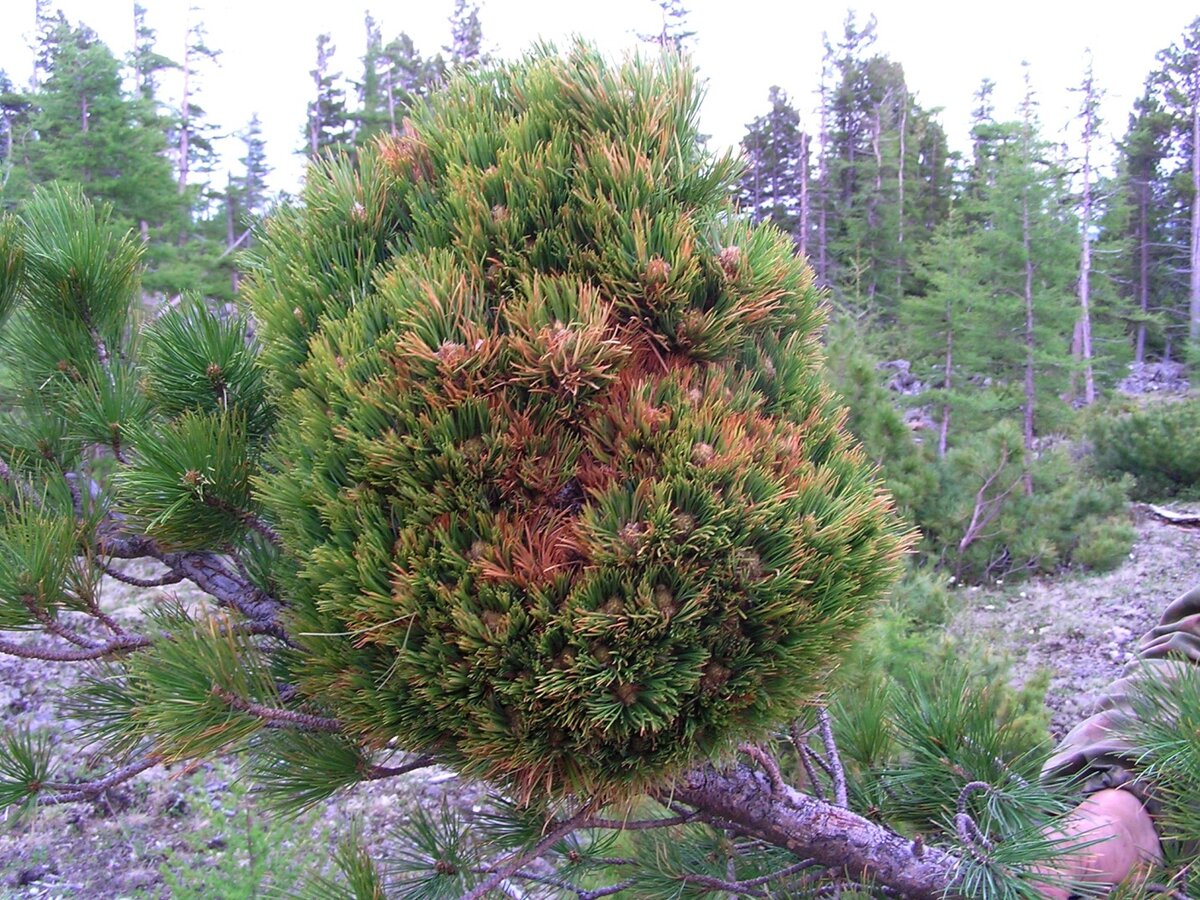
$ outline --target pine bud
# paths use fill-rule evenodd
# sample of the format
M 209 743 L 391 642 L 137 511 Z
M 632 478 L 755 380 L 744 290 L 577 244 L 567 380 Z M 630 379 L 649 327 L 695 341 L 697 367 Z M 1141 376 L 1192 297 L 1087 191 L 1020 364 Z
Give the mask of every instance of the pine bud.
M 656 606 L 665 619 L 669 620 L 677 611 L 678 609 L 674 596 L 670 589 L 664 585 L 659 585 L 655 588 L 654 595 L 654 600 Z
M 645 283 L 648 287 L 657 288 L 666 284 L 669 279 L 671 271 L 671 266 L 661 257 L 656 256 L 650 260 L 647 266 L 644 277 Z
M 732 280 L 737 276 L 740 265 L 741 257 L 741 252 L 739 247 L 735 246 L 727 246 L 721 250 L 718 260 L 727 279 Z
M 640 692 L 638 688 L 634 685 L 626 683 L 616 685 L 613 692 L 620 702 L 626 707 L 631 706 L 635 703 Z
M 645 539 L 647 530 L 645 526 L 640 523 L 634 522 L 624 524 L 620 530 L 620 536 L 623 542 L 631 549 L 635 549 L 641 546 Z

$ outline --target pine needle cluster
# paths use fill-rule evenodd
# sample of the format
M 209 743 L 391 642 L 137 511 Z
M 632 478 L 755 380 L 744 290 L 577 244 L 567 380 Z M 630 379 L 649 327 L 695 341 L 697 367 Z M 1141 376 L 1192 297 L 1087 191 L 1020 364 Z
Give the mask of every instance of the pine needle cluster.
M 701 756 L 763 734 L 813 696 L 893 574 L 905 538 L 869 464 L 843 428 L 844 415 L 819 374 L 821 301 L 789 238 L 771 227 L 747 227 L 727 203 L 735 165 L 705 153 L 697 127 L 694 73 L 676 60 L 611 65 L 582 45 L 563 57 L 546 51 L 484 73 L 463 75 L 393 137 L 351 163 L 334 159 L 312 171 L 301 205 L 276 216 L 259 243 L 249 290 L 277 420 L 256 492 L 294 565 L 286 574 L 291 632 L 299 645 L 288 671 L 297 688 L 365 745 L 426 752 L 525 796 L 626 794 Z

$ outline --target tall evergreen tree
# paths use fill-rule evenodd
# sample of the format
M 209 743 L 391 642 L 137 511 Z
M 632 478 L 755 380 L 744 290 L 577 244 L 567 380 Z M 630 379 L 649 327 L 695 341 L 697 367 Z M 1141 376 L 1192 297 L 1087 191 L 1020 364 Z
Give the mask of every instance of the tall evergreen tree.
M 484 61 L 482 53 L 482 29 L 479 19 L 479 4 L 465 0 L 456 0 L 450 19 L 451 42 L 445 48 L 450 64 L 457 67 L 475 65 Z
M 1183 245 L 1186 249 L 1185 263 L 1188 274 L 1186 297 L 1186 332 L 1190 342 L 1200 342 L 1200 18 L 1196 18 L 1188 27 L 1178 42 L 1159 54 L 1161 65 L 1155 79 L 1165 108 L 1172 116 L 1173 153 L 1176 170 L 1181 225 L 1186 220 L 1187 228 L 1179 227 Z
M 267 162 L 266 145 L 262 135 L 261 123 L 256 112 L 239 136 L 243 144 L 244 154 L 240 159 L 242 167 L 241 173 L 233 177 L 237 189 L 239 214 L 242 218 L 259 219 L 266 213 L 268 196 L 266 180 L 272 170 Z
M 204 67 L 216 64 L 221 52 L 208 46 L 206 25 L 198 17 L 198 10 L 194 7 L 189 10 L 189 18 L 185 36 L 185 46 L 182 66 L 182 93 L 175 131 L 174 148 L 176 158 L 178 191 L 182 195 L 186 194 L 195 174 L 210 172 L 215 160 L 215 152 L 212 141 L 216 126 L 206 121 L 206 113 L 197 101 Z
M 179 68 L 178 64 L 157 52 L 157 31 L 149 27 L 146 21 L 146 8 L 139 3 L 135 3 L 133 8 L 134 26 L 134 41 L 133 48 L 129 56 L 129 66 L 133 74 L 135 94 L 157 111 L 159 81 L 160 73 L 165 70 Z
M 768 97 L 772 110 L 749 124 L 742 145 L 745 166 L 739 189 L 739 195 L 743 210 L 749 213 L 754 222 L 770 221 L 794 238 L 801 253 L 807 254 L 809 231 L 809 137 L 800 129 L 800 117 L 785 93 L 778 86 L 771 86 Z
M 1017 418 L 1027 451 L 1032 451 L 1036 434 L 1054 419 L 1074 368 L 1070 355 L 1077 305 L 1075 294 L 1078 252 L 1078 224 L 1073 215 L 1067 173 L 1053 159 L 1050 147 L 1041 135 L 1031 89 L 1027 89 L 1019 121 L 994 122 L 988 103 L 980 106 L 973 132 L 975 155 L 961 203 L 920 257 L 919 273 L 926 285 L 926 296 L 907 296 L 901 306 L 905 352 L 911 355 L 923 378 L 939 386 L 938 400 L 942 401 L 940 450 L 952 443 L 949 421 L 956 420 L 970 433 L 1000 416 Z
M 445 65 L 440 55 L 427 59 L 422 58 L 411 38 L 403 32 L 385 45 L 380 58 L 381 72 L 380 76 L 382 92 L 386 103 L 387 125 L 389 133 L 393 135 L 399 134 L 404 117 L 428 96 L 445 77 Z
M 1082 159 L 1080 208 L 1080 258 L 1078 284 L 1080 311 L 1076 332 L 1077 336 L 1076 351 L 1084 366 L 1084 403 L 1090 406 L 1096 399 L 1093 359 L 1092 308 L 1093 301 L 1091 287 L 1093 230 L 1095 209 L 1093 148 L 1099 123 L 1098 111 L 1101 95 L 1095 84 L 1091 57 L 1089 52 L 1086 70 L 1080 89 L 1082 95 L 1081 118 Z
M 1106 272 L 1117 285 L 1131 310 L 1127 317 L 1132 323 L 1134 361 L 1140 364 L 1146 361 L 1151 350 L 1164 348 L 1162 321 L 1163 306 L 1169 296 L 1168 247 L 1164 231 L 1170 205 L 1166 198 L 1169 192 L 1164 173 L 1170 122 L 1153 90 L 1149 88 L 1135 103 L 1129 118 L 1128 128 L 1118 148 L 1117 200 L 1110 213 L 1121 217 L 1103 233 L 1119 241 Z
M 362 58 L 362 79 L 355 83 L 358 98 L 358 108 L 354 115 L 352 141 L 357 146 L 362 146 L 379 133 L 390 129 L 386 78 L 384 71 L 386 64 L 382 35 L 378 24 L 368 11 L 364 20 L 366 36 L 365 52 Z
M 907 87 L 901 65 L 873 51 L 876 24 L 873 17 L 860 27 L 852 12 L 846 18 L 841 39 L 836 45 L 827 39 L 822 92 L 822 133 L 818 225 L 820 267 L 836 301 L 857 315 L 868 313 L 888 320 L 895 316 L 899 299 L 909 287 L 912 263 L 933 227 L 944 216 L 950 192 L 949 156 L 943 131 L 930 114 L 919 107 Z
M 645 42 L 657 45 L 662 48 L 680 52 L 686 51 L 697 33 L 689 28 L 688 19 L 690 11 L 681 0 L 654 0 L 661 17 L 661 26 L 657 31 L 638 34 L 638 38 Z
M 28 175 L 24 167 L 25 142 L 30 126 L 31 99 L 29 95 L 17 89 L 5 71 L 0 68 L 0 209 L 13 206 L 17 198 L 26 194 Z
M 327 149 L 345 144 L 348 138 L 349 121 L 344 90 L 340 84 L 341 73 L 332 70 L 332 58 L 336 49 L 328 32 L 318 36 L 316 44 L 316 66 L 310 72 L 314 86 L 314 96 L 308 105 L 305 152 L 311 158 L 316 159 Z
M 164 224 L 180 208 L 171 185 L 170 165 L 163 155 L 165 141 L 161 132 L 145 126 L 142 106 L 122 94 L 120 65 L 106 45 L 86 26 L 73 27 L 62 20 L 48 35 L 41 51 L 48 65 L 31 124 L 38 137 L 28 147 L 32 177 L 37 181 L 65 180 L 79 183 L 90 197 L 111 203 L 119 216 L 132 223 Z

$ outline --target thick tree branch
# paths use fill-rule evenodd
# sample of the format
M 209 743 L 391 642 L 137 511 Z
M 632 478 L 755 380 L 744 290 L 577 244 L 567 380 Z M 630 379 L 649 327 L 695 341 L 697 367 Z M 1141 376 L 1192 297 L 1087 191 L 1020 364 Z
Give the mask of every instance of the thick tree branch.
M 128 780 L 162 762 L 162 757 L 157 754 L 152 754 L 118 769 L 101 779 L 89 782 L 67 783 L 47 783 L 41 786 L 43 790 L 57 792 L 52 794 L 38 797 L 38 804 L 44 806 L 78 802 L 92 800 L 111 788 Z
M 89 648 L 74 649 L 50 648 L 24 645 L 0 639 L 0 652 L 21 658 L 61 662 L 68 662 L 96 660 L 148 646 L 152 643 L 151 639 L 136 635 L 126 635 Z
M 156 542 L 146 536 L 112 533 L 101 536 L 97 549 L 99 554 L 110 558 L 127 559 L 153 558 L 161 562 L 182 579 L 191 581 L 216 599 L 218 603 L 258 622 L 273 622 L 282 604 L 268 596 L 256 586 L 230 570 L 224 563 L 220 555 L 207 551 L 169 552 L 159 547 Z
M 708 765 L 691 770 L 662 792 L 697 809 L 729 820 L 756 837 L 814 863 L 846 874 L 850 880 L 867 880 L 890 886 L 913 900 L 938 900 L 952 894 L 961 860 L 943 850 L 926 846 L 918 853 L 909 840 L 846 809 L 819 801 L 789 788 L 783 794 L 773 789 L 767 776 L 740 763 L 725 770 Z

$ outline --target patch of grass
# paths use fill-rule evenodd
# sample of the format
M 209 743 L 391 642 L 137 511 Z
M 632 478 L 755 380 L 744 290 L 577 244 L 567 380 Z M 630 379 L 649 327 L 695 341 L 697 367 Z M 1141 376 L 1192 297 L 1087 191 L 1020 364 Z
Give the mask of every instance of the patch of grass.
M 244 784 L 235 780 L 225 791 L 211 792 L 204 789 L 204 775 L 193 776 L 187 799 L 194 822 L 182 849 L 170 849 L 159 870 L 173 900 L 197 900 L 219 896 L 224 900 L 244 900 L 277 895 L 298 885 L 314 869 L 313 860 L 320 853 L 323 857 L 332 839 L 324 829 L 315 835 L 316 813 L 296 818 L 272 817 L 267 811 L 259 809 L 252 794 Z

